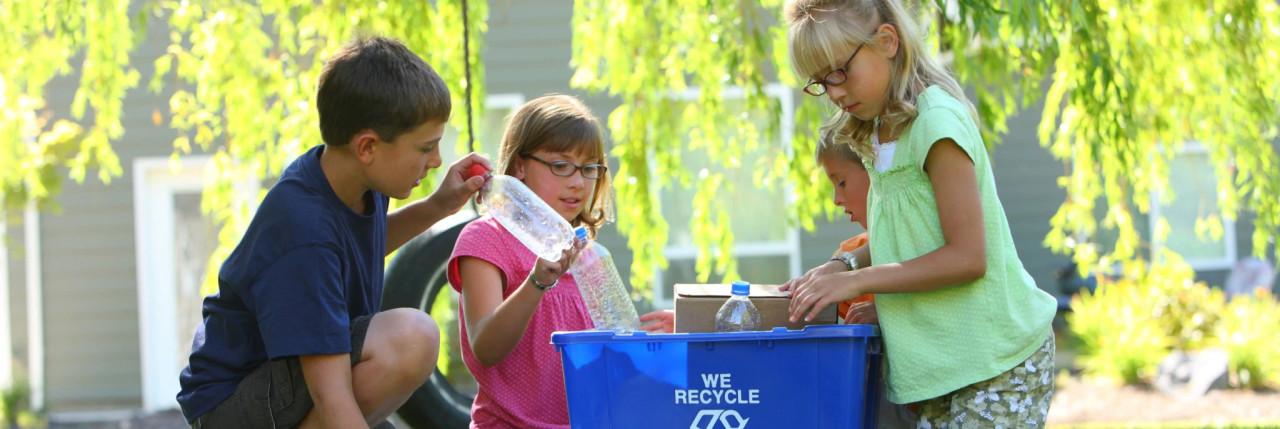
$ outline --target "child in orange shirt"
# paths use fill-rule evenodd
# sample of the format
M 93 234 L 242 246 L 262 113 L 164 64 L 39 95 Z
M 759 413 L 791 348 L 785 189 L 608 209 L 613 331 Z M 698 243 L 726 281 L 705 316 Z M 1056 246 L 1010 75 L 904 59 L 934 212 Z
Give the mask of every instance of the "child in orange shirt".
M 870 184 L 870 179 L 860 157 L 848 143 L 837 139 L 837 131 L 845 119 L 842 115 L 821 129 L 815 155 L 833 186 L 833 202 L 844 209 L 850 220 L 866 229 L 867 196 Z M 810 270 L 801 277 L 785 284 L 781 290 L 789 290 L 790 286 L 816 275 L 850 270 L 858 262 L 852 258 L 852 251 L 866 245 L 870 236 L 864 232 L 841 243 L 840 247 L 833 255 L 831 261 Z M 878 319 L 872 294 L 866 294 L 857 298 L 839 303 L 837 309 L 839 318 L 846 323 L 867 324 L 876 324 Z
M 821 129 L 815 156 L 833 186 L 833 202 L 844 209 L 850 220 L 866 229 L 867 206 L 870 178 L 861 158 L 847 141 L 839 139 L 838 130 L 846 118 L 842 112 L 834 121 Z M 853 264 L 861 263 L 852 257 L 852 252 L 869 243 L 869 233 L 863 232 L 841 243 L 840 248 L 834 253 L 831 261 L 810 270 L 803 276 L 784 285 L 781 290 L 786 290 L 812 276 L 850 270 Z M 865 294 L 854 299 L 838 303 L 837 309 L 840 320 L 847 324 L 870 324 L 877 325 L 879 321 L 873 294 Z M 891 403 L 885 398 L 882 385 L 879 399 L 877 428 L 896 428 L 913 427 L 916 412 L 911 405 L 899 405 Z

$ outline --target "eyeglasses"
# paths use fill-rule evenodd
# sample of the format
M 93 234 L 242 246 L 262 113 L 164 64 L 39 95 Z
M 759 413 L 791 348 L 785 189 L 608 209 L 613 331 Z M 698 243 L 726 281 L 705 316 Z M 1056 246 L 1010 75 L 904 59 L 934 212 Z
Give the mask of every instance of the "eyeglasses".
M 811 80 L 803 89 L 804 92 L 813 96 L 823 96 L 827 91 L 827 86 L 831 86 L 843 84 L 847 79 L 847 70 L 853 59 L 865 44 L 860 44 L 850 56 L 843 67 L 833 70 L 825 76 L 822 81 L 815 81 Z
M 576 164 L 566 161 L 561 161 L 549 162 L 527 153 L 521 155 L 522 157 L 532 159 L 548 166 L 554 175 L 564 177 L 569 177 L 580 170 L 584 178 L 591 180 L 599 179 L 607 170 L 607 166 L 597 163 L 589 164 L 580 166 Z

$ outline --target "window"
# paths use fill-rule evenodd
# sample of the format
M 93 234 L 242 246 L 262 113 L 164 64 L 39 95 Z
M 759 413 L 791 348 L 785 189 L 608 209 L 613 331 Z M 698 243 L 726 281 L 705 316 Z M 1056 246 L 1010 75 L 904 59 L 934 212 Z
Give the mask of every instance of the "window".
M 1150 197 L 1151 204 L 1148 216 L 1142 216 L 1134 209 L 1132 221 L 1135 229 L 1142 235 L 1143 245 L 1138 251 L 1138 256 L 1151 260 L 1155 249 L 1166 248 L 1177 253 L 1195 270 L 1213 270 L 1230 269 L 1236 261 L 1236 241 L 1234 223 L 1223 218 L 1217 199 L 1217 178 L 1207 152 L 1198 143 L 1188 143 L 1169 163 L 1168 189 L 1173 192 L 1175 200 L 1162 203 L 1159 190 L 1153 191 Z M 1196 231 L 1197 219 L 1206 218 L 1216 215 L 1223 234 L 1216 240 L 1206 235 L 1202 238 Z M 1118 232 L 1114 229 L 1104 229 L 1100 226 L 1096 238 L 1098 243 L 1113 249 L 1118 239 Z M 1170 230 L 1164 241 L 1154 241 L 1159 224 L 1158 220 L 1163 217 Z M 1099 206 L 1093 215 L 1100 221 L 1104 218 L 1106 208 Z
M 1158 193 L 1152 194 L 1152 207 L 1149 221 L 1151 236 L 1155 238 L 1156 219 L 1163 217 L 1170 227 L 1165 241 L 1155 243 L 1179 254 L 1196 270 L 1230 269 L 1236 260 L 1236 250 L 1234 222 L 1226 220 L 1218 203 L 1217 188 L 1218 184 L 1213 165 L 1204 147 L 1197 143 L 1190 143 L 1170 161 L 1168 184 L 1176 199 L 1166 204 L 1160 202 Z M 1197 219 L 1205 219 L 1215 216 L 1223 234 L 1216 240 L 1209 236 L 1198 234 L 1196 226 Z
M 740 168 L 728 169 L 710 160 L 705 152 L 698 150 L 683 152 L 682 159 L 685 169 L 693 174 L 697 181 L 698 171 L 719 172 L 730 185 L 716 195 L 718 206 L 728 208 L 734 240 L 734 255 L 738 261 L 738 270 L 745 281 L 761 284 L 780 284 L 801 274 L 799 237 L 797 229 L 788 224 L 785 203 L 791 197 L 785 186 L 776 186 L 772 189 L 759 188 L 754 182 L 756 161 L 790 155 L 790 131 L 793 127 L 792 91 L 779 85 L 770 85 L 765 93 L 781 102 L 781 122 L 778 128 L 780 135 L 766 135 L 766 117 L 759 113 L 753 119 L 764 142 L 745 154 Z M 693 200 L 697 191 L 677 183 L 664 187 L 660 192 L 662 215 L 669 224 L 668 243 L 663 252 L 668 261 L 668 268 L 656 272 L 654 301 L 657 308 L 670 308 L 673 304 L 673 286 L 677 283 L 699 283 L 695 266 L 698 250 L 694 245 L 689 223 L 693 215 Z M 727 112 L 744 109 L 741 91 L 726 91 L 724 103 Z M 720 130 L 724 139 L 729 142 L 741 137 L 732 130 Z M 690 102 L 696 98 L 696 89 L 680 94 L 680 101 Z M 723 282 L 723 277 L 713 272 L 707 281 L 714 283 Z

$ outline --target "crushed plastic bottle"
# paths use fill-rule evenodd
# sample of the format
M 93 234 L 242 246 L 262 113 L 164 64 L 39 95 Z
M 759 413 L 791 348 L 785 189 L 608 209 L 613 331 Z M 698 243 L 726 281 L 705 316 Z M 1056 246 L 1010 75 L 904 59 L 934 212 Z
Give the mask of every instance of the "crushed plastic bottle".
M 540 258 L 554 262 L 560 259 L 563 251 L 572 247 L 574 236 L 573 230 L 568 222 L 522 182 L 514 177 L 498 174 L 490 174 L 481 166 L 475 165 L 468 172 L 468 178 L 480 175 L 486 176 L 486 182 L 479 192 L 479 205 L 483 207 L 482 213 L 491 215 L 523 244 Z
M 570 270 L 578 286 L 591 318 L 597 330 L 609 330 L 621 333 L 634 332 L 640 325 L 637 313 L 608 250 L 597 242 L 589 241 L 586 228 L 580 227 L 575 230 L 577 238 L 589 243 L 582 249 Z
M 732 285 L 732 293 L 730 297 L 716 313 L 716 332 L 731 332 L 754 331 L 760 330 L 761 319 L 758 311 L 749 298 L 750 284 L 744 281 L 734 281 Z

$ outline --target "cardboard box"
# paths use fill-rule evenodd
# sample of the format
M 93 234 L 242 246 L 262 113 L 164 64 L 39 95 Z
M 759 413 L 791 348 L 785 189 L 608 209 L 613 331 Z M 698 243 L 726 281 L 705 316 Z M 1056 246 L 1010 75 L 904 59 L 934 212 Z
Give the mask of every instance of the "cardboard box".
M 674 288 L 675 294 L 675 333 L 700 333 L 715 332 L 715 315 L 731 294 L 731 284 L 676 284 Z M 788 322 L 790 299 L 785 292 L 778 291 L 779 285 L 762 285 L 752 284 L 749 297 L 761 315 L 761 330 L 767 331 L 777 327 L 785 327 L 791 330 L 798 330 L 810 325 L 829 325 L 838 323 L 835 305 L 828 306 L 812 321 L 807 323 L 801 320 L 793 324 Z

